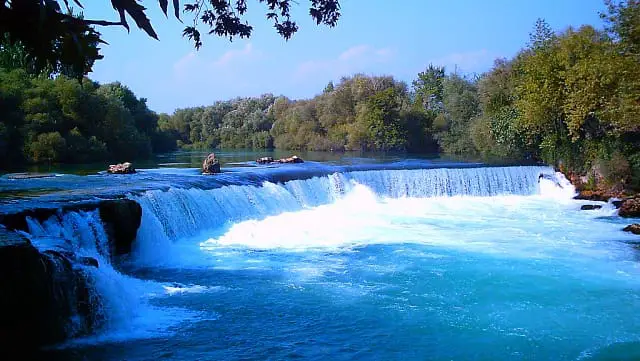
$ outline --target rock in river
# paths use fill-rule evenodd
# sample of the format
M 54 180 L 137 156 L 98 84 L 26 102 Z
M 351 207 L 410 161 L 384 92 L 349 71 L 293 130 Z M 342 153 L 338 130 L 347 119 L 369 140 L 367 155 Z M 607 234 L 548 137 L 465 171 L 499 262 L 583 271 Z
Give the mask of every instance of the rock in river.
M 602 205 L 586 204 L 584 205 L 582 205 L 580 209 L 583 210 L 594 210 L 601 209 L 602 207 Z
M 128 162 L 113 165 L 109 165 L 107 172 L 113 174 L 131 174 L 136 173 L 136 171 L 132 164 Z
M 631 198 L 624 200 L 620 207 L 618 214 L 622 217 L 629 218 L 640 218 L 640 198 Z
M 640 235 L 640 224 L 637 223 L 626 226 L 623 230 L 623 231 L 630 232 L 637 235 Z
M 221 172 L 220 165 L 220 164 L 214 153 L 210 153 L 207 157 L 203 162 L 202 167 L 202 173 L 205 174 L 214 174 L 219 173 Z
M 263 157 L 256 160 L 257 164 L 268 164 L 277 163 L 281 164 L 298 163 L 304 163 L 303 159 L 295 155 L 292 156 L 287 158 L 283 158 L 275 160 L 271 157 Z

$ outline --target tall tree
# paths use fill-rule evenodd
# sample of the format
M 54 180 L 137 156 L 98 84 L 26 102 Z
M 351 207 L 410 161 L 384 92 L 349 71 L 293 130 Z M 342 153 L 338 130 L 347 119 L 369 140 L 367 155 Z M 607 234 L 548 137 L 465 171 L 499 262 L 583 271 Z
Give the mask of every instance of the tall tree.
M 444 67 L 436 66 L 430 64 L 425 71 L 419 73 L 417 79 L 412 82 L 412 86 L 416 96 L 416 103 L 421 105 L 425 110 L 440 111 L 442 107 L 444 87 L 445 71 Z

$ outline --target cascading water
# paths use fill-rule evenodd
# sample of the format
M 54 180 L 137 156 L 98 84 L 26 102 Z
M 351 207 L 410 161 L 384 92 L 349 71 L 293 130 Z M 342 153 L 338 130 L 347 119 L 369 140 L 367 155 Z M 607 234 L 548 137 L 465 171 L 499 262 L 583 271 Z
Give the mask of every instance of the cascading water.
M 98 211 L 76 211 L 56 214 L 41 222 L 27 217 L 28 232 L 23 233 L 39 251 L 46 255 L 50 252 L 57 252 L 70 255 L 68 259 L 75 270 L 79 272 L 86 288 L 88 309 L 80 311 L 75 304 L 70 305 L 74 312 L 68 330 L 69 336 L 76 336 L 86 332 L 86 324 L 91 324 L 91 331 L 99 338 L 111 339 L 141 337 L 154 332 L 145 326 L 145 318 L 151 318 L 153 322 L 158 321 L 171 322 L 172 315 L 166 316 L 149 304 L 147 296 L 164 292 L 162 285 L 144 281 L 124 275 L 114 268 L 107 235 L 100 219 Z M 97 266 L 82 261 L 92 259 L 97 260 Z
M 212 190 L 188 189 L 172 189 L 168 191 L 150 191 L 138 196 L 131 196 L 143 207 L 143 220 L 138 236 L 139 244 L 149 243 L 149 248 L 157 248 L 158 242 L 168 242 L 196 235 L 202 231 L 221 227 L 229 223 L 272 215 L 335 202 L 353 189 L 354 185 L 359 184 L 369 187 L 377 195 L 383 197 L 420 197 L 457 196 L 531 195 L 540 193 L 539 178 L 541 174 L 554 175 L 550 167 L 495 167 L 491 168 L 394 170 L 376 171 L 359 171 L 335 174 L 303 180 L 294 180 L 281 184 L 266 182 L 261 186 L 227 186 Z
M 96 212 L 74 212 L 29 224 L 31 236 L 40 249 L 70 247 L 82 255 L 98 259 L 101 267 L 92 269 L 106 324 L 100 337 L 87 341 L 92 357 L 110 353 L 110 358 L 145 359 L 151 358 L 190 359 L 291 358 L 322 359 L 340 354 L 348 358 L 519 359 L 588 359 L 599 352 L 616 354 L 611 345 L 623 344 L 623 354 L 640 342 L 634 323 L 626 322 L 640 311 L 638 272 L 630 246 L 620 241 L 631 237 L 621 232 L 613 206 L 602 203 L 602 209 L 590 212 L 578 211 L 583 201 L 571 200 L 575 189 L 550 167 L 492 167 L 472 168 L 351 171 L 304 179 L 245 185 L 228 185 L 213 189 L 181 188 L 148 191 L 127 196 L 142 206 L 142 220 L 132 252 L 121 267 L 145 282 L 121 274 L 111 266 L 103 228 Z M 132 341 L 138 337 L 152 338 L 163 335 L 159 341 Z M 122 345 L 104 345 L 104 341 L 123 341 Z M 138 329 L 162 331 L 138 333 Z

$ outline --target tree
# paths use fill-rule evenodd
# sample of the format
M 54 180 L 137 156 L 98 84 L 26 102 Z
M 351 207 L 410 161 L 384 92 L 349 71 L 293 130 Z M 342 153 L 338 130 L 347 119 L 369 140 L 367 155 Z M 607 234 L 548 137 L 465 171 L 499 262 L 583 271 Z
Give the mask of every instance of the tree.
M 426 110 L 439 111 L 442 107 L 444 86 L 443 84 L 445 77 L 445 71 L 444 67 L 436 66 L 430 64 L 425 71 L 418 74 L 418 78 L 412 82 L 413 91 L 416 93 L 416 103 L 421 105 Z
M 601 18 L 605 20 L 606 24 L 606 29 L 620 44 L 623 52 L 628 55 L 634 56 L 640 62 L 640 0 L 629 0 L 617 2 L 617 3 L 612 0 L 604 0 L 607 7 L 607 13 L 600 13 Z
M 534 31 L 529 34 L 530 39 L 528 44 L 530 49 L 538 49 L 543 48 L 547 46 L 552 42 L 555 37 L 555 33 L 547 22 L 543 18 L 538 18 L 535 24 Z
M 37 140 L 29 145 L 29 154 L 32 159 L 37 162 L 47 161 L 50 162 L 57 162 L 63 159 L 66 148 L 66 142 L 59 132 L 41 133 L 37 138 Z
M 111 0 L 111 4 L 119 17 L 119 21 L 111 21 L 103 19 L 84 19 L 82 13 L 75 10 L 74 5 L 83 10 L 87 0 L 20 0 L 18 1 L 0 1 L 0 32 L 8 37 L 8 45 L 12 46 L 17 44 L 23 47 L 38 71 L 49 69 L 51 73 L 62 73 L 72 76 L 79 77 L 90 72 L 95 61 L 101 59 L 98 46 L 105 43 L 96 29 L 97 26 L 121 26 L 129 30 L 128 17 L 134 20 L 135 24 L 152 38 L 159 39 L 146 13 L 146 8 L 137 0 Z M 191 18 L 182 35 L 192 40 L 196 48 L 202 47 L 201 26 L 209 27 L 206 33 L 231 39 L 250 37 L 254 28 L 243 19 L 247 11 L 247 0 L 172 0 L 174 15 L 178 20 L 182 14 Z M 291 0 L 257 0 L 267 6 L 266 17 L 272 21 L 277 32 L 287 41 L 298 30 L 298 25 L 291 17 Z M 336 25 L 340 15 L 339 0 L 310 0 L 309 14 L 316 23 L 332 27 Z M 158 0 L 158 5 L 167 16 L 169 8 L 169 0 Z
M 330 81 L 325 87 L 323 91 L 323 93 L 330 93 L 334 91 L 334 86 L 333 81 Z
M 371 96 L 367 101 L 358 115 L 359 122 L 367 126 L 369 134 L 368 148 L 372 150 L 405 150 L 407 137 L 405 121 L 400 116 L 400 103 L 396 89 L 392 88 L 388 88 Z

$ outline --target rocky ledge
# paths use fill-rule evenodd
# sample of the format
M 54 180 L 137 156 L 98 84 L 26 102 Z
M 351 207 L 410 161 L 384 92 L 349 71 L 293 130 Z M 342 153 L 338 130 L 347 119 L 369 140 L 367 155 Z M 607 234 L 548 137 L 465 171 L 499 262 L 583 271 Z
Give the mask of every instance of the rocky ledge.
M 621 183 L 611 186 L 602 181 L 603 177 L 597 175 L 592 178 L 601 180 L 588 186 L 587 177 L 569 173 L 563 172 L 574 186 L 579 193 L 574 199 L 609 202 L 618 208 L 618 216 L 625 218 L 640 218 L 640 194 L 636 194 L 632 193 Z M 640 235 L 640 224 L 635 223 L 624 228 L 625 231 Z M 587 204 L 580 207 L 583 210 L 590 210 L 602 208 L 598 205 Z
M 640 218 L 640 197 L 631 197 L 623 200 L 620 205 L 618 213 L 621 217 L 630 218 Z
M 28 231 L 27 218 L 35 219 L 42 222 L 53 217 L 61 217 L 65 212 L 98 211 L 109 240 L 112 256 L 129 253 L 141 222 L 142 209 L 137 202 L 126 199 L 116 199 L 87 204 L 70 204 L 60 208 L 46 208 L 26 210 L 17 213 L 0 215 L 0 289 L 2 293 L 0 297 L 0 359 L 6 359 L 4 355 L 24 354 L 40 347 L 61 342 L 69 338 L 91 333 L 102 324 L 101 313 L 95 310 L 100 304 L 98 293 L 94 291 L 95 283 L 94 270 L 102 265 L 94 258 L 77 256 L 72 249 L 38 249 L 17 231 Z M 27 354 L 26 359 L 37 359 Z
M 51 217 L 58 217 L 67 212 L 90 211 L 98 210 L 102 222 L 109 239 L 112 255 L 120 255 L 130 253 L 132 244 L 136 237 L 138 229 L 141 223 L 142 213 L 142 208 L 137 202 L 127 199 L 115 199 L 113 200 L 102 200 L 95 203 L 79 204 L 68 204 L 61 208 L 43 208 L 31 209 L 9 214 L 0 214 L 0 224 L 10 231 L 28 231 L 27 217 L 43 222 Z
M 87 257 L 77 258 L 72 254 L 50 250 L 41 252 L 26 239 L 17 233 L 0 226 L 0 288 L 2 292 L 0 299 L 0 355 L 23 355 L 39 347 L 63 341 L 70 337 L 90 333 L 100 321 L 92 308 L 96 301 L 91 291 L 92 284 L 90 270 L 99 266 L 97 260 Z

